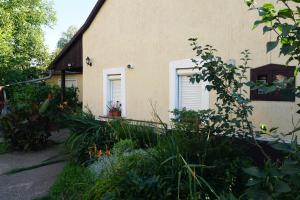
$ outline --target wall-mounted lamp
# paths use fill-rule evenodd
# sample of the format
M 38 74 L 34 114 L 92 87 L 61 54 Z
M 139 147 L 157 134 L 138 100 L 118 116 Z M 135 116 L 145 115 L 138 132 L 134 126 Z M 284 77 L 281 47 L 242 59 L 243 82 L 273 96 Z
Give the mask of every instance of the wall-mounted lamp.
M 67 66 L 69 69 L 73 66 L 72 65 L 71 63 L 68 63 Z
M 134 69 L 134 67 L 132 65 L 128 64 L 127 67 L 129 69 Z
M 88 66 L 92 66 L 92 59 L 89 57 L 86 58 L 86 63 Z

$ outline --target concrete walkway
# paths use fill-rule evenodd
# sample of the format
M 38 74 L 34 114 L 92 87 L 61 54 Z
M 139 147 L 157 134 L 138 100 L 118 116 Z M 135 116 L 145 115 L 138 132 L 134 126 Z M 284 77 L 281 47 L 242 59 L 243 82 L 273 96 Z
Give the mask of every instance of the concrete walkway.
M 11 175 L 0 175 L 0 200 L 31 200 L 35 198 L 45 196 L 57 177 L 64 167 L 65 163 L 58 163 L 56 164 L 50 165 L 35 169 L 18 173 Z M 25 153 L 18 152 L 8 153 L 0 156 L 0 174 L 2 174 L 13 169 L 19 168 L 26 167 L 39 164 L 48 159 L 54 156 L 61 154 L 63 150 L 62 144 L 60 145 L 54 145 L 54 146 L 42 151 Z M 54 133 L 51 139 L 57 142 L 64 141 L 68 134 L 66 130 L 58 133 Z

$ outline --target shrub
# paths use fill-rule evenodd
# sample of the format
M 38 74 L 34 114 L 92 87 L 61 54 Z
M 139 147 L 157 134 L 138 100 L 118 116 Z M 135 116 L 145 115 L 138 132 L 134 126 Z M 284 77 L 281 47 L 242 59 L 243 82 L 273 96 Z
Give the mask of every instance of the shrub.
M 43 83 L 37 83 L 35 84 L 31 84 L 11 87 L 9 91 L 9 106 L 10 112 L 0 120 L 1 125 L 5 134 L 5 138 L 14 150 L 36 150 L 45 147 L 52 130 L 58 125 L 67 109 L 62 110 L 59 106 L 60 102 L 60 88 L 49 86 Z M 69 100 L 68 109 L 72 110 L 73 107 L 76 107 L 77 102 L 76 89 L 71 89 L 66 93 Z
M 128 139 L 135 141 L 136 144 L 141 148 L 145 148 L 154 147 L 157 143 L 160 136 L 160 132 L 163 131 L 157 126 L 159 125 L 149 122 L 130 121 L 126 120 L 113 120 L 108 122 L 108 127 L 109 125 L 112 129 L 114 134 L 117 141 Z
M 82 111 L 82 113 L 67 117 L 66 123 L 71 130 L 71 134 L 70 138 L 66 141 L 66 146 L 73 160 L 80 163 L 89 164 L 96 160 L 97 156 L 92 156 L 91 154 L 96 155 L 97 151 L 110 149 L 117 142 L 123 140 L 129 139 L 134 141 L 139 148 L 147 148 L 152 147 L 156 145 L 161 134 L 160 135 L 161 130 L 154 125 L 150 123 L 146 124 L 145 122 L 136 122 L 124 120 L 113 120 L 106 122 L 101 122 L 95 119 L 95 117 L 90 111 L 86 113 Z
M 100 169 L 99 177 L 97 182 L 87 195 L 87 199 L 161 199 L 165 199 L 168 193 L 160 191 L 162 187 L 159 177 L 155 175 L 155 171 L 158 169 L 159 165 L 155 157 L 155 151 L 151 150 L 141 150 L 143 149 L 131 150 L 134 146 L 132 141 L 126 140 L 116 144 L 113 149 L 113 154 L 110 158 L 100 159 L 98 162 L 94 163 L 92 169 L 97 171 Z
M 102 123 L 95 119 L 95 116 L 90 112 L 85 113 L 84 112 L 67 117 L 67 124 L 71 131 L 71 135 L 66 142 L 66 148 L 70 155 L 72 160 L 78 163 L 89 164 L 93 162 L 96 158 L 91 157 L 90 148 L 94 147 L 96 149 L 105 149 L 110 148 L 115 141 L 111 133 L 111 128 Z
M 40 109 L 37 105 L 30 110 L 30 111 L 25 113 L 21 110 L 17 110 L 7 115 L 1 119 L 1 125 L 3 129 L 6 142 L 10 144 L 11 147 L 15 150 L 36 150 L 44 147 L 47 143 L 48 139 L 50 135 L 50 126 L 49 119 L 45 116 L 40 113 Z M 48 102 L 49 104 L 49 100 L 45 100 L 45 106 Z M 28 114 L 26 115 L 23 114 Z
M 120 156 L 123 156 L 123 154 L 131 152 L 135 149 L 135 145 L 136 146 L 132 140 L 121 140 L 121 141 L 115 144 L 112 150 L 112 155 L 104 155 L 99 158 L 98 159 L 97 161 L 89 166 L 89 168 L 92 172 L 98 176 L 102 175 L 105 173 L 112 173 L 111 170 L 113 170 L 112 167 L 118 160 Z

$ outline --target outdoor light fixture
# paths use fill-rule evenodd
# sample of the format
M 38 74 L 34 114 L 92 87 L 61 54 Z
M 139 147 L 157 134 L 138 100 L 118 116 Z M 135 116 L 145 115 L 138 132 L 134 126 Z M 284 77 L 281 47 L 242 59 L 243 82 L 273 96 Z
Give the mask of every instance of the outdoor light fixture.
M 92 59 L 89 57 L 87 57 L 86 60 L 86 64 L 90 66 L 92 66 Z
M 69 63 L 67 66 L 70 68 L 71 66 L 72 68 L 72 64 Z
M 127 67 L 129 69 L 134 69 L 134 67 L 132 65 L 128 64 Z

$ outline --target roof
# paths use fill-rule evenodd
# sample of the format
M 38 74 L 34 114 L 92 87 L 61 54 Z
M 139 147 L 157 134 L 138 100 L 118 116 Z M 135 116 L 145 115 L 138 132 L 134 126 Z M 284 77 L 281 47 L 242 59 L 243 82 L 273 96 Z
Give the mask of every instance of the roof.
M 104 4 L 106 0 L 98 0 L 96 4 L 85 22 L 83 25 L 77 32 L 73 37 L 65 46 L 62 50 L 55 58 L 51 63 L 49 67 L 51 69 L 56 69 L 56 63 L 57 63 L 62 59 L 63 59 L 68 52 L 75 46 L 80 49 L 82 50 L 82 37 L 85 32 L 90 26 L 100 10 Z M 78 54 L 79 52 L 77 49 L 76 53 Z M 67 68 L 67 66 L 63 66 L 63 68 Z M 82 65 L 80 66 L 74 66 L 77 67 L 82 67 Z M 81 58 L 82 56 L 82 52 L 81 53 Z M 81 42 L 81 46 L 80 44 Z

